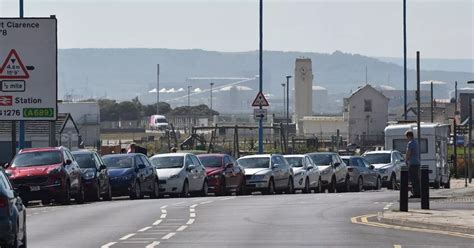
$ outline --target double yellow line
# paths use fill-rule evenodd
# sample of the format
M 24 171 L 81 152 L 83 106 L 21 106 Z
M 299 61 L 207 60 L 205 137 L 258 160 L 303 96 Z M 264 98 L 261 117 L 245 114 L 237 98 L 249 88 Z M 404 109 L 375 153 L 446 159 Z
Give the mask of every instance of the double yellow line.
M 445 231 L 420 228 L 401 226 L 393 225 L 377 222 L 373 222 L 369 221 L 369 218 L 377 217 L 377 215 L 372 214 L 370 215 L 365 215 L 353 217 L 352 216 L 351 221 L 353 224 L 357 224 L 369 226 L 381 228 L 396 229 L 396 230 L 411 231 L 421 232 L 425 233 L 438 234 L 453 236 L 458 237 L 474 239 L 474 235 L 456 232 Z M 402 247 L 398 245 L 394 245 L 394 248 L 400 248 Z

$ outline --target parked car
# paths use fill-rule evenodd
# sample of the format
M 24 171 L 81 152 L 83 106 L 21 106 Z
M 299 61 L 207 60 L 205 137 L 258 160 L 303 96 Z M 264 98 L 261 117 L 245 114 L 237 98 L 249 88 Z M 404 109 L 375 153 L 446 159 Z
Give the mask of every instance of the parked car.
M 26 248 L 27 244 L 26 219 L 26 211 L 21 199 L 17 193 L 15 192 L 6 175 L 3 169 L 0 169 L 0 247 L 13 248 L 21 247 Z
M 381 178 L 380 174 L 374 169 L 376 168 L 363 158 L 359 156 L 342 156 L 342 158 L 346 165 L 347 165 L 348 173 L 350 176 L 350 182 L 352 190 L 359 192 L 365 189 L 380 189 L 382 185 Z
M 350 184 L 349 182 L 350 178 L 347 171 L 347 166 L 342 160 L 340 156 L 336 153 L 328 152 L 318 152 L 314 153 L 307 154 L 313 161 L 319 169 L 321 175 L 321 179 L 323 184 L 324 190 L 327 189 L 329 193 L 341 192 L 345 192 L 350 191 Z
M 266 155 L 255 155 L 245 156 L 237 160 L 238 164 L 245 169 L 246 181 L 246 190 L 250 193 L 258 190 L 264 194 L 273 194 L 276 192 L 284 192 L 292 194 L 294 191 L 293 172 L 287 161 L 282 155 L 274 154 L 268 154 Z
M 71 152 L 66 147 L 52 147 L 48 148 L 37 148 L 23 149 L 19 151 L 12 161 L 7 167 L 6 171 L 15 189 L 22 198 L 24 205 L 27 205 L 30 200 L 42 200 L 42 204 L 49 204 L 52 199 L 54 199 L 62 204 L 69 204 L 72 196 L 79 203 L 84 203 L 84 190 L 81 171 Z
M 245 191 L 245 175 L 244 168 L 239 165 L 232 156 L 224 154 L 202 154 L 197 156 L 204 166 L 206 170 L 207 178 L 208 176 L 209 191 L 218 195 L 223 195 L 235 192 L 242 195 Z
M 385 150 L 383 151 L 372 151 L 364 153 L 362 157 L 366 159 L 370 164 L 374 165 L 375 169 L 381 176 L 383 186 L 389 189 L 397 189 L 399 184 L 401 167 L 405 162 L 402 154 L 395 150 Z
M 81 169 L 82 177 L 83 182 L 86 196 L 95 201 L 99 201 L 101 197 L 106 201 L 112 200 L 112 191 L 109 180 L 108 171 L 104 161 L 102 159 L 96 152 L 92 151 L 84 150 L 79 151 L 72 152 L 72 153 Z
M 160 177 L 160 194 L 167 194 L 185 197 L 192 195 L 196 195 L 207 196 L 208 192 L 208 182 L 205 168 L 200 161 L 194 154 L 188 153 L 170 153 L 157 155 L 150 158 L 153 165 Z
M 284 155 L 285 158 L 289 164 L 293 168 L 294 178 L 294 184 L 295 190 L 302 190 L 303 193 L 311 193 L 312 190 L 314 190 L 316 194 L 322 191 L 322 184 L 319 169 L 314 163 L 308 155 Z
M 154 168 L 146 156 L 140 153 L 129 153 L 127 154 L 118 154 L 106 155 L 102 157 L 108 169 L 108 174 L 113 196 L 128 196 L 132 199 L 142 199 L 144 195 L 148 195 L 152 198 L 158 198 L 159 194 L 159 178 Z

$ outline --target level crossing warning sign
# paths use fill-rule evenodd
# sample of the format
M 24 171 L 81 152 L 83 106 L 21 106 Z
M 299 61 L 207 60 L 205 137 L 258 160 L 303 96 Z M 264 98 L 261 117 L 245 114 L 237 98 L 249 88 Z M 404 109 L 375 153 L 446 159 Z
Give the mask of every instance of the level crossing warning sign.
M 267 100 L 262 92 L 259 92 L 254 100 L 252 104 L 253 107 L 258 107 L 269 106 L 269 104 Z

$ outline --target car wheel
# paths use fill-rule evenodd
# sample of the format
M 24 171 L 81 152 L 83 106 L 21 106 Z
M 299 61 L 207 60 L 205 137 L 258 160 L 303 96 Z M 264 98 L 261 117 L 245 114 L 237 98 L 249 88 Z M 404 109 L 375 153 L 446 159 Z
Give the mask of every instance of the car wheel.
M 200 195 L 204 197 L 207 196 L 208 196 L 208 185 L 207 181 L 204 181 L 203 186 L 201 190 Z
M 81 183 L 81 186 L 78 193 L 75 197 L 75 199 L 76 203 L 81 204 L 83 204 L 85 201 L 85 194 L 83 185 Z
M 287 189 L 285 193 L 290 194 L 294 194 L 295 192 L 294 187 L 294 183 L 293 178 L 290 177 L 288 181 L 288 184 Z
M 226 183 L 224 178 L 222 178 L 220 182 L 219 191 L 218 189 L 217 195 L 220 196 L 224 196 L 226 193 Z
M 242 181 L 237 192 L 235 193 L 238 195 L 246 195 L 247 193 L 246 186 L 246 182 L 244 181 L 246 180 Z
M 69 205 L 70 203 L 71 198 L 70 191 L 70 185 L 69 180 L 66 184 L 66 188 L 64 193 L 63 191 L 63 194 L 59 201 L 62 205 Z
M 132 199 L 140 199 L 142 194 L 141 191 L 140 185 L 139 182 L 135 182 L 133 187 L 131 188 L 130 197 Z
M 446 189 L 450 189 L 450 185 L 451 187 L 450 182 L 450 178 L 448 178 L 448 180 L 446 184 L 444 184 L 444 188 Z
M 350 192 L 351 188 L 350 181 L 350 177 L 347 175 L 345 179 L 345 181 L 343 187 L 343 191 L 346 192 Z
M 180 196 L 183 197 L 188 197 L 189 195 L 189 184 L 187 180 L 186 180 L 183 185 L 182 191 Z
M 49 198 L 45 198 L 47 199 L 42 199 L 41 202 L 43 206 L 47 206 L 51 204 L 51 199 Z
M 107 201 L 111 201 L 112 199 L 112 192 L 110 184 L 109 184 L 107 192 L 103 197 L 103 200 Z
M 275 192 L 275 188 L 273 180 L 274 179 L 270 179 L 268 185 L 267 189 L 264 192 L 264 194 L 269 195 L 273 195 Z
M 376 190 L 380 190 L 382 185 L 381 180 L 380 176 L 379 178 L 378 176 L 376 183 Z
M 93 201 L 99 201 L 100 199 L 100 183 L 97 181 L 96 183 L 94 196 L 93 197 Z
M 305 181 L 305 186 L 302 191 L 303 193 L 308 194 L 306 193 L 311 193 L 311 190 L 309 184 L 309 178 L 306 178 Z
M 318 180 L 318 185 L 316 189 L 315 188 L 315 193 L 322 193 L 323 191 L 322 182 L 320 177 Z
M 436 180 L 433 185 L 433 188 L 436 189 L 440 189 L 441 185 L 440 184 L 440 180 Z
M 358 178 L 358 183 L 356 188 L 356 192 L 361 192 L 363 189 L 363 178 L 361 177 Z
M 334 177 L 332 177 L 330 184 L 329 186 L 328 184 L 328 193 L 335 193 L 336 191 L 336 181 Z
M 157 180 L 155 180 L 154 183 L 153 187 L 152 192 L 150 195 L 150 196 L 152 199 L 156 199 L 159 198 L 159 184 Z
M 26 218 L 23 224 L 23 236 L 21 241 L 21 245 L 18 247 L 23 248 L 27 248 L 27 233 Z
M 392 190 L 396 190 L 396 179 L 395 175 L 392 174 L 390 178 L 390 180 L 387 188 Z

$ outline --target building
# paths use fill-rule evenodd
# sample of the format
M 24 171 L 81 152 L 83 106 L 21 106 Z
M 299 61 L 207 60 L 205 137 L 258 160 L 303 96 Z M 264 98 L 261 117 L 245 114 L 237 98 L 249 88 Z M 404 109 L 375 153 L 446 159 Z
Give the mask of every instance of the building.
M 346 117 L 342 116 L 306 116 L 302 118 L 303 123 L 304 131 L 305 136 L 312 136 L 316 137 L 320 140 L 331 140 L 331 137 L 336 136 L 339 129 L 339 135 L 345 140 L 348 136 L 348 123 Z
M 98 102 L 62 102 L 58 104 L 58 112 L 65 113 L 70 113 L 76 124 L 82 136 L 82 139 L 84 146 L 96 146 L 100 140 L 100 110 Z
M 354 91 L 346 101 L 346 108 L 348 115 L 348 123 L 349 143 L 354 143 L 360 145 L 370 145 L 383 144 L 384 130 L 388 121 L 388 107 L 389 99 L 383 94 L 369 84 L 367 84 Z
M 443 100 L 435 100 L 433 107 L 433 122 L 435 123 L 450 124 L 450 119 L 454 119 L 454 112 L 455 106 L 454 102 Z M 431 106 L 430 102 L 420 103 L 420 118 L 421 122 L 431 122 Z M 412 103 L 408 105 L 407 114 L 407 121 L 417 121 L 417 103 Z M 404 115 L 403 110 L 398 114 L 398 119 L 404 119 Z
M 313 87 L 312 85 L 312 109 L 313 113 L 318 114 L 328 113 L 327 106 L 328 108 L 328 91 L 326 88 L 319 86 L 314 85 Z
M 313 114 L 312 105 L 313 101 L 312 96 L 313 76 L 312 69 L 312 63 L 311 59 L 307 58 L 300 58 L 296 59 L 295 66 L 295 77 L 294 82 L 295 86 L 294 107 L 294 121 L 297 126 L 297 131 L 301 136 L 304 132 L 301 119 L 305 116 L 310 116 Z

